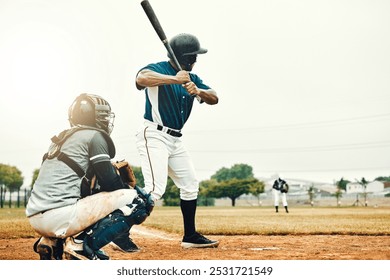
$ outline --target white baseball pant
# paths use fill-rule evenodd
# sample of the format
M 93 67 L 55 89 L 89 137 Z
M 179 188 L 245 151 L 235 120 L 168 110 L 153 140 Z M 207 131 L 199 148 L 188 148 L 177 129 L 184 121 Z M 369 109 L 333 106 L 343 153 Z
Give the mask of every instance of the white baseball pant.
M 159 200 L 165 192 L 167 183 L 168 176 L 172 179 L 175 184 L 180 190 L 180 198 L 183 200 L 193 200 L 197 198 L 199 189 L 199 183 L 196 177 L 195 170 L 189 154 L 185 148 L 181 138 L 170 135 L 163 131 L 157 130 L 157 124 L 145 120 L 144 126 L 136 135 L 136 143 L 141 160 L 141 165 L 145 186 L 145 190 L 152 195 L 155 200 Z
M 281 198 L 283 206 L 288 206 L 287 199 L 287 197 L 286 193 L 282 193 L 281 191 L 274 189 L 272 189 L 274 197 L 274 206 L 279 206 L 279 202 Z
M 132 203 L 137 194 L 136 190 L 132 189 L 121 189 L 110 192 L 103 192 L 92 195 L 79 200 L 74 204 L 46 211 L 29 217 L 29 221 L 31 225 L 40 235 L 49 237 L 64 238 L 75 235 L 91 225 L 92 225 L 109 214 L 118 209 Z

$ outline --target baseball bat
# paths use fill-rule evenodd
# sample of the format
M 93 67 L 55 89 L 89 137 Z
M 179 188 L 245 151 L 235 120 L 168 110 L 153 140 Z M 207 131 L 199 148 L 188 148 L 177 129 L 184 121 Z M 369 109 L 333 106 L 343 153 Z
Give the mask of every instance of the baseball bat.
M 144 10 L 155 31 L 159 37 L 169 54 L 178 70 L 181 71 L 182 69 L 181 65 L 180 65 L 174 52 L 170 45 L 166 35 L 149 1 L 147 0 L 142 0 L 141 5 Z M 196 98 L 199 102 L 202 102 L 201 98 L 197 95 Z
M 176 57 L 175 53 L 171 47 L 163 29 L 151 5 L 148 0 L 143 0 L 142 2 L 141 0 L 141 5 L 143 8 L 146 14 L 154 29 L 170 55 L 179 71 L 183 69 L 182 68 Z

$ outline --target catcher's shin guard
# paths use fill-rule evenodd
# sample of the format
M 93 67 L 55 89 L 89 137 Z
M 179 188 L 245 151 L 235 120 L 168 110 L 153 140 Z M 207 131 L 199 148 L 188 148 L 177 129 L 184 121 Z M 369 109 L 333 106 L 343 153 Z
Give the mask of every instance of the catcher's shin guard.
M 131 227 L 135 224 L 141 224 L 148 217 L 150 212 L 147 209 L 144 200 L 139 198 L 135 198 L 133 203 L 115 211 L 106 217 L 97 222 L 87 234 L 89 235 L 84 239 L 84 250 L 87 255 L 93 258 L 96 251 L 103 247 L 115 239 L 119 235 L 124 233 L 128 233 Z
M 129 231 L 131 227 L 127 221 L 126 218 L 121 211 L 116 210 L 111 214 L 102 219 L 96 223 L 85 238 L 83 244 L 83 248 L 85 252 L 88 256 L 88 258 L 93 259 L 96 251 L 103 247 L 109 243 L 114 240 L 117 235 Z

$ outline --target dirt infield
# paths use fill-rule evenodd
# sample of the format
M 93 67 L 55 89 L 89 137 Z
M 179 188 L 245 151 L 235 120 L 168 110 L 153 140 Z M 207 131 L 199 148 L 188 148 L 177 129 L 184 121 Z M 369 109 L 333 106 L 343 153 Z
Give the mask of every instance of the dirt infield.
M 230 260 L 390 260 L 390 236 L 328 235 L 295 235 L 273 236 L 242 236 L 238 235 L 232 236 L 207 236 L 210 238 L 220 240 L 219 248 L 205 249 L 184 249 L 180 247 L 181 236 L 154 230 L 139 226 L 132 230 L 132 238 L 142 250 L 137 253 L 123 253 L 114 249 L 109 245 L 104 248 L 113 260 Z M 31 249 L 35 239 L 31 238 L 19 239 L 0 239 L 0 260 L 36 260 L 39 256 Z

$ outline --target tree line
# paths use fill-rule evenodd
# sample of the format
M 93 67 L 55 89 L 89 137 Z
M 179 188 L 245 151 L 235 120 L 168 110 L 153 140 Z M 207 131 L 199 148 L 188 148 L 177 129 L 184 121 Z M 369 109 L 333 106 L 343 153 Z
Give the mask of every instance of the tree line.
M 232 207 L 236 205 L 236 201 L 241 195 L 250 194 L 258 198 L 260 203 L 260 194 L 264 192 L 265 186 L 264 182 L 260 181 L 254 177 L 253 169 L 250 165 L 244 164 L 235 164 L 229 168 L 224 167 L 220 169 L 207 180 L 201 181 L 199 190 L 198 203 L 201 206 L 213 206 L 216 198 L 230 198 Z M 4 207 L 7 189 L 9 193 L 18 192 L 18 208 L 20 203 L 19 196 L 20 189 L 24 182 L 24 179 L 21 172 L 17 167 L 3 164 L 0 164 L 0 208 Z M 171 179 L 168 179 L 166 191 L 163 197 L 163 206 L 178 206 L 180 203 L 180 195 L 179 190 Z M 347 184 L 351 182 L 342 178 L 336 182 L 337 191 L 333 195 L 336 197 L 338 205 Z M 144 187 L 144 179 L 142 173 L 141 167 L 132 166 L 138 185 Z M 40 170 L 36 168 L 33 172 L 33 177 L 30 186 L 33 187 L 34 183 L 37 178 Z M 314 187 L 308 189 L 309 200 L 313 202 L 315 196 Z M 390 177 L 379 177 L 375 179 L 384 182 L 390 182 Z M 363 177 L 359 182 L 365 187 L 368 183 Z M 29 194 L 25 193 L 24 200 L 24 205 L 26 205 L 27 195 Z M 11 208 L 11 195 L 9 195 L 10 198 L 8 202 Z
M 22 173 L 17 167 L 4 164 L 0 164 L 0 207 L 3 208 L 5 203 L 5 199 L 7 191 L 7 189 L 10 193 L 17 192 L 19 193 L 20 189 L 24 182 L 24 178 L 22 175 Z M 8 204 L 9 202 L 9 207 L 11 207 L 11 196 L 10 194 Z M 18 206 L 20 206 L 19 203 L 20 205 L 19 197 L 20 197 L 18 194 Z M 27 199 L 25 195 L 25 200 Z

